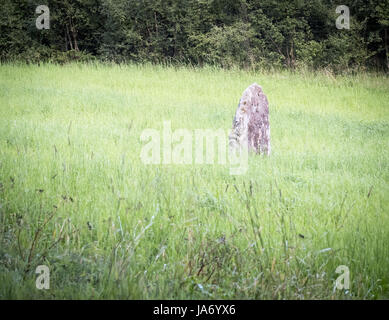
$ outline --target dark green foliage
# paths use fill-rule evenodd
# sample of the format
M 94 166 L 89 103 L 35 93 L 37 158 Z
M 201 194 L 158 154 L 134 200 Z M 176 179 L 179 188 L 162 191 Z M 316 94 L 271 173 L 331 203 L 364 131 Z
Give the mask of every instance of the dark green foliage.
M 0 24 L 0 57 L 1 61 L 14 60 L 24 60 L 30 62 L 88 60 L 93 57 L 108 61 L 120 62 L 137 61 L 187 63 L 196 65 L 213 64 L 225 67 L 260 68 L 327 68 L 336 71 L 371 68 L 389 70 L 388 32 L 389 24 L 389 0 L 343 1 L 350 9 L 350 30 L 335 28 L 335 21 L 338 15 L 335 10 L 339 3 L 331 0 L 189 0 L 45 0 L 50 10 L 50 30 L 39 30 L 35 29 L 36 7 L 43 1 L 29 0 L 2 0 L 0 6 L 2 13 Z

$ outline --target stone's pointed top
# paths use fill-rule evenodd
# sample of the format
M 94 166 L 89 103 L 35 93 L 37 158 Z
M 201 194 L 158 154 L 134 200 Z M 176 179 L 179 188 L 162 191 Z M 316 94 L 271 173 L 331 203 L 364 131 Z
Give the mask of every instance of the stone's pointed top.
M 261 93 L 263 93 L 262 87 L 255 82 L 248 87 L 246 89 L 243 94 L 243 96 L 249 94 L 251 95 L 252 94 L 258 93 L 258 96 Z
M 254 83 L 245 89 L 240 100 L 240 104 L 243 104 L 244 106 L 249 105 L 253 105 L 251 106 L 257 105 L 261 102 L 259 101 L 265 97 L 265 96 L 263 92 L 262 87 L 257 84 L 258 83 Z M 246 107 L 244 107 L 243 111 L 245 112 L 246 111 Z

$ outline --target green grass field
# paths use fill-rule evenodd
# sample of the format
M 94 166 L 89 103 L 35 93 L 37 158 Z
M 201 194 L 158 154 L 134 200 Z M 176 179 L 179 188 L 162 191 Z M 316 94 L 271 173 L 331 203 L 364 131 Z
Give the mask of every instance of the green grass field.
M 262 73 L 222 70 L 210 67 L 199 69 L 153 66 L 65 65 L 0 65 L 0 299 L 360 299 L 389 299 L 389 78 L 380 75 L 328 76 L 324 74 Z M 161 130 L 164 120 L 170 120 L 174 129 L 229 129 L 242 91 L 253 82 L 260 83 L 269 99 L 272 153 L 269 157 L 251 155 L 246 175 L 230 175 L 228 165 L 145 165 L 140 159 L 142 131 L 147 128 Z M 38 290 L 35 283 L 38 276 L 35 272 L 37 265 L 47 265 L 50 270 L 50 290 Z M 341 264 L 349 268 L 350 286 L 348 290 L 335 288 L 336 270 Z

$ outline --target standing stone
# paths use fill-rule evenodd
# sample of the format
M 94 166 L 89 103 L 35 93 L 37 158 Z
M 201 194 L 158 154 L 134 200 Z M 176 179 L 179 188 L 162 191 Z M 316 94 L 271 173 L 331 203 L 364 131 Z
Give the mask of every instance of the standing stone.
M 247 146 L 248 150 L 269 155 L 271 150 L 270 141 L 270 132 L 269 117 L 268 100 L 261 87 L 256 83 L 251 85 L 244 91 L 239 103 L 234 119 L 232 132 L 229 136 L 229 143 L 231 148 L 235 149 Z

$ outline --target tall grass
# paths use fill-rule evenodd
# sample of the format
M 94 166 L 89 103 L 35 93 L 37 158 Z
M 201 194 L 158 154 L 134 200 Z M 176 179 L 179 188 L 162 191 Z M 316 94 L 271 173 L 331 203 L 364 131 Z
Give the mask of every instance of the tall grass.
M 333 78 L 324 74 L 258 73 L 210 68 L 179 68 L 145 65 L 108 66 L 99 64 L 58 66 L 49 64 L 40 66 L 0 65 L 0 299 L 72 298 L 169 299 L 364 299 L 389 298 L 389 79 L 384 76 L 366 74 Z M 233 115 L 243 90 L 254 81 L 262 86 L 270 102 L 270 114 L 272 153 L 269 157 L 250 155 L 248 172 L 241 176 L 231 176 L 226 165 L 144 165 L 140 159 L 141 144 L 139 137 L 145 128 L 161 129 L 163 120 L 171 120 L 173 129 L 231 128 Z M 50 268 L 50 290 L 37 290 L 35 268 L 42 263 Z M 350 268 L 350 290 L 335 289 L 336 269 L 340 264 Z

